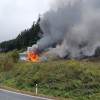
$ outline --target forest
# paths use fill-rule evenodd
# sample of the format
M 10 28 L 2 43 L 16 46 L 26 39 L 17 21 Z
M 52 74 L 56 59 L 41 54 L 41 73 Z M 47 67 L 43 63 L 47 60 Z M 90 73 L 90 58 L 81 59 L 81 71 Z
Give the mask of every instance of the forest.
M 15 49 L 20 50 L 24 50 L 29 46 L 31 46 L 37 42 L 37 40 L 39 40 L 43 33 L 40 28 L 39 26 L 40 18 L 40 13 L 39 16 L 36 22 L 34 21 L 30 29 L 25 29 L 25 30 L 20 32 L 18 36 L 14 39 L 6 41 L 1 42 L 0 45 L 0 52 L 6 52 L 11 51 Z

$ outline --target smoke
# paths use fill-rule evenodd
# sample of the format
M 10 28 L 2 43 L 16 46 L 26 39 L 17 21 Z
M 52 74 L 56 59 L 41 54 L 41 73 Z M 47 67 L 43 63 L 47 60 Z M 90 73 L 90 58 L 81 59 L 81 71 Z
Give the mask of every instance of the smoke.
M 40 26 L 43 32 L 44 32 L 43 36 L 37 43 L 37 44 L 32 46 L 31 49 L 31 50 L 35 50 L 37 53 L 37 49 L 40 52 L 47 51 L 50 53 L 54 53 L 58 54 L 61 58 L 66 56 L 67 55 L 71 58 L 80 57 L 83 55 L 91 56 L 94 55 L 95 51 L 98 46 L 100 46 L 100 0 L 69 0 L 71 1 L 65 0 L 54 0 L 56 1 L 52 4 L 50 9 L 42 15 L 40 23 Z M 48 49 L 51 48 L 53 49 Z

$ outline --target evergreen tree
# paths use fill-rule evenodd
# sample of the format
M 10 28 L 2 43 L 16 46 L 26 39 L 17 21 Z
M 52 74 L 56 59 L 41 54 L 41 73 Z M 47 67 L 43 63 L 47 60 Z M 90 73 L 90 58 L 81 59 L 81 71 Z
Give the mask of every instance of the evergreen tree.
M 20 50 L 21 49 L 29 47 L 27 46 L 32 46 L 33 44 L 37 44 L 36 43 L 40 38 L 39 34 L 37 33 L 42 33 L 43 34 L 42 30 L 40 28 L 39 23 L 41 19 L 41 15 L 39 14 L 38 18 L 36 22 L 36 24 L 34 20 L 32 27 L 31 25 L 31 28 L 26 30 L 26 28 L 23 32 L 22 30 L 21 33 L 14 39 L 7 41 L 3 41 L 5 42 L 0 43 L 0 51 L 6 52 L 16 49 Z

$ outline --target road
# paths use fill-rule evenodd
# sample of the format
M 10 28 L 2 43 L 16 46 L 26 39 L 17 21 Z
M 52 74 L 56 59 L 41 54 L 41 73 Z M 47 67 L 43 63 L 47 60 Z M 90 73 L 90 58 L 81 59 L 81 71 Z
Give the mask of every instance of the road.
M 20 93 L 10 91 L 2 89 L 0 89 L 0 100 L 52 100 L 54 99 L 50 99 L 39 97 L 33 96 Z

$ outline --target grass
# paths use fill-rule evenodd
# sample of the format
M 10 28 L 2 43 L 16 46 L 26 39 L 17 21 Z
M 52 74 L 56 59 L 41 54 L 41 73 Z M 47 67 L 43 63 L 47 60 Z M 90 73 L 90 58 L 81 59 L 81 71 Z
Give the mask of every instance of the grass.
M 3 87 L 5 84 L 5 86 L 19 90 L 24 91 L 28 91 L 32 93 L 35 93 L 35 85 L 38 84 L 38 93 L 41 94 L 47 95 L 51 97 L 65 98 L 67 100 L 100 100 L 100 63 L 98 62 L 87 62 L 83 61 L 65 60 L 61 60 L 49 62 L 40 62 L 36 63 L 28 62 L 22 62 L 14 63 L 10 60 L 9 60 L 5 63 L 8 63 L 9 67 L 3 65 L 3 60 L 1 59 L 2 60 L 0 63 L 1 66 L 0 67 L 1 68 L 0 73 L 0 81 Z M 9 63 L 11 63 L 10 65 Z

